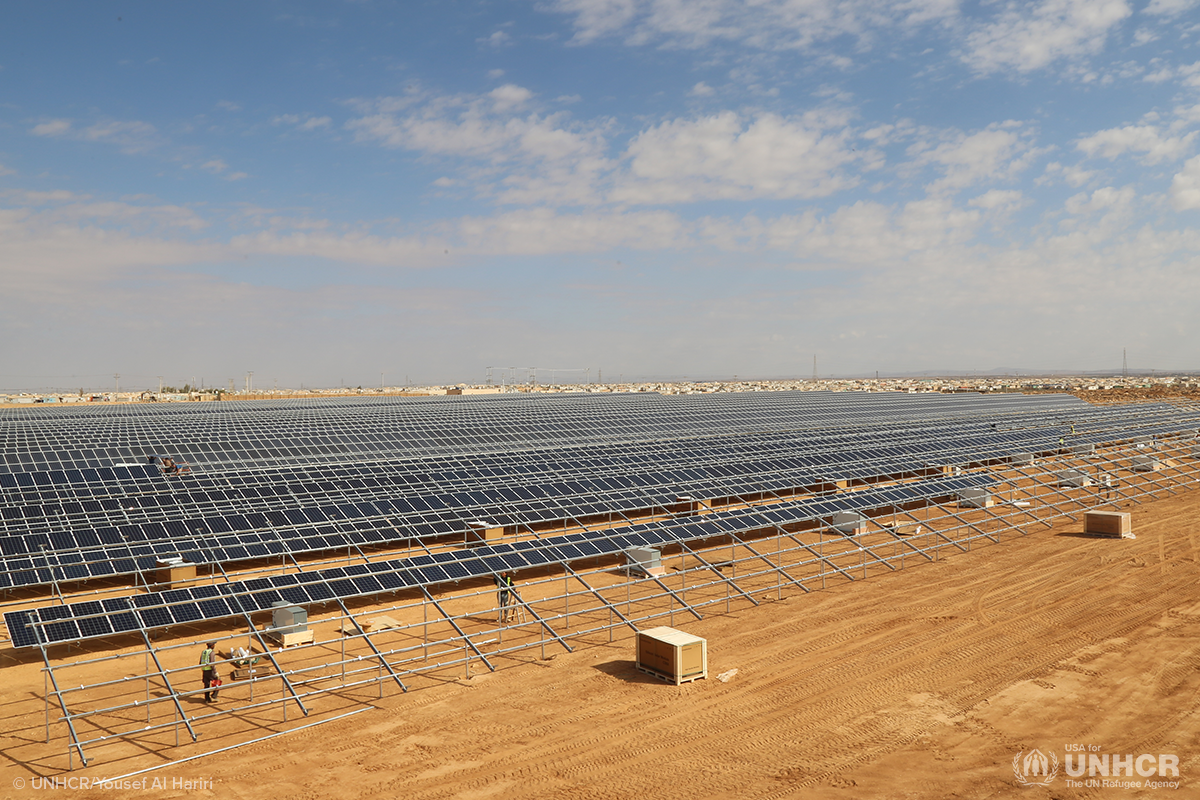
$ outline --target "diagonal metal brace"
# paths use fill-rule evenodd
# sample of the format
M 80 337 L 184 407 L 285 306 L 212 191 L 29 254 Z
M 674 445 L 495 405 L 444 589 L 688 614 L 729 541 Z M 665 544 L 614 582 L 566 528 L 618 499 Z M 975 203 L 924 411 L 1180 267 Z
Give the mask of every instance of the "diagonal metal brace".
M 464 640 L 468 647 L 483 661 L 490 671 L 494 672 L 495 668 L 486 657 L 471 640 L 469 636 L 442 607 L 429 591 L 426 586 L 421 586 L 421 590 L 425 596 L 442 615 Z
M 546 632 L 547 632 L 555 639 L 569 652 L 573 652 L 573 648 L 539 615 L 536 612 L 517 592 L 514 587 L 509 586 L 508 590 L 513 597 L 534 617 Z
M 639 630 L 636 625 L 617 609 L 615 605 L 606 600 L 595 588 L 590 585 L 575 571 L 567 564 L 563 564 L 564 569 L 603 603 L 607 607 L 620 618 L 623 623 L 631 628 L 635 633 Z
M 956 547 L 963 552 L 969 552 L 956 541 L 946 536 L 930 526 L 927 520 L 922 520 L 907 512 L 901 509 L 901 512 L 917 523 L 928 526 L 928 532 L 933 534 L 948 543 Z
M 680 546 L 708 569 L 713 572 L 727 584 L 744 597 L 749 600 L 755 605 L 759 605 L 758 601 L 739 587 L 731 579 L 727 577 L 714 565 L 706 560 L 691 548 L 681 542 Z
M 655 582 L 674 599 L 676 600 L 698 620 L 703 620 L 703 616 L 696 611 L 692 606 L 688 604 L 674 591 L 656 576 L 648 575 L 647 577 Z
M 851 581 L 857 580 L 850 573 L 838 566 L 826 556 L 815 550 L 809 545 L 797 539 L 781 527 L 775 526 L 780 535 L 785 536 L 791 540 L 821 561 Z M 811 590 L 797 582 L 793 581 L 807 592 Z M 755 551 L 747 545 L 743 545 L 753 553 Z M 768 560 L 760 555 L 759 557 Z M 785 572 L 784 575 L 790 578 Z
M 265 655 L 269 659 L 284 685 L 297 703 L 303 714 L 308 717 L 309 712 L 292 683 L 281 666 L 272 653 L 269 646 L 247 612 L 242 608 L 242 612 L 250 631 L 255 637 L 262 648 Z M 229 595 L 230 598 L 236 600 L 236 595 Z M 238 601 L 239 608 L 242 605 Z
M 337 601 L 339 606 L 348 619 L 352 622 L 363 638 L 375 654 L 381 664 L 390 673 L 392 677 L 404 692 L 407 692 L 407 688 L 400 678 L 376 646 L 370 639 L 368 634 L 353 616 L 345 605 L 342 599 L 338 597 Z
M 193 742 L 198 741 L 198 736 L 181 704 L 168 676 L 163 667 L 144 627 L 140 631 L 147 648 L 163 680 L 182 721 L 188 730 Z

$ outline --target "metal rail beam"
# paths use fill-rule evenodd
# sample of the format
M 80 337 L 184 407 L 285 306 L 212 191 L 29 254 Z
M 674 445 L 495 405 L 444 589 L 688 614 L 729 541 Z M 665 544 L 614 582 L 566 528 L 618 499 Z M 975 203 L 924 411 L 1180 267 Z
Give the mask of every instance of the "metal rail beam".
M 350 612 L 341 598 L 337 598 L 337 602 L 342 611 L 360 633 L 379 661 L 382 666 L 386 669 L 402 690 L 406 693 L 408 689 L 383 655 L 371 640 L 368 634 Z

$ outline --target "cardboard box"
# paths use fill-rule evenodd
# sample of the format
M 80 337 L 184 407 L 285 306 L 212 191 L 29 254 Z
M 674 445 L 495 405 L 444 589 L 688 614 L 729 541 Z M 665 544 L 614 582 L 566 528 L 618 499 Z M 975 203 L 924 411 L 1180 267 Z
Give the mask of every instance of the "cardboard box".
M 641 671 L 677 685 L 707 677 L 707 644 L 705 639 L 668 627 L 657 627 L 638 632 L 637 643 L 636 666 Z
M 500 541 L 504 535 L 504 527 L 488 521 L 474 520 L 468 522 L 465 537 L 465 545 L 469 547 L 488 545 Z
M 155 581 L 163 591 L 174 588 L 179 585 L 196 579 L 196 564 L 184 562 L 183 563 L 165 564 L 160 561 L 156 568 L 155 575 Z
M 1131 514 L 1127 512 L 1099 511 L 1087 511 L 1085 517 L 1085 533 L 1115 538 L 1135 538 L 1131 529 Z

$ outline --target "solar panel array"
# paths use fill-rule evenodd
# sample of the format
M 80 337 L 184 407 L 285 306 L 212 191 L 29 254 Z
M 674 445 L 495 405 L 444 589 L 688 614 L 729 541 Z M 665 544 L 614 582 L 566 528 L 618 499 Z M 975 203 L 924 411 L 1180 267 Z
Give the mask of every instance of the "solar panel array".
M 484 452 L 581 444 L 628 442 L 753 431 L 804 430 L 866 422 L 917 420 L 975 414 L 981 409 L 1026 408 L 1032 400 L 1020 395 L 845 394 L 826 391 L 665 396 L 650 393 L 556 395 L 522 394 L 420 398 L 386 398 L 117 405 L 0 410 L 0 472 L 61 471 L 104 467 L 156 453 L 166 453 L 196 466 L 262 466 Z M 1078 409 L 1079 401 L 1067 396 L 1043 396 L 1034 401 L 1043 411 Z
M 241 402 L 0 410 L 0 589 L 147 572 L 160 558 L 179 556 L 202 565 L 438 538 L 463 532 L 472 519 L 512 526 L 630 514 L 674 503 L 679 496 L 716 500 L 755 494 L 785 496 L 799 489 L 831 493 L 822 502 L 860 502 L 832 491 L 837 482 L 922 473 L 929 465 L 962 464 L 1052 449 L 1073 429 L 1072 444 L 1099 443 L 1196 427 L 1195 414 L 1170 405 L 1095 408 L 1070 396 L 849 394 L 791 392 L 693 396 L 627 395 L 550 395 Z M 191 474 L 167 475 L 144 461 L 155 453 L 190 462 Z M 396 566 L 394 574 L 412 574 L 410 567 Z M 197 607 L 217 597 L 191 598 Z
M 630 547 L 663 546 L 823 519 L 843 511 L 865 511 L 952 496 L 966 489 L 990 486 L 995 480 L 983 474 L 898 485 L 887 489 L 855 492 L 840 497 L 779 503 L 768 507 L 719 511 L 682 520 L 660 520 L 628 526 L 617 531 L 603 530 L 566 534 L 562 536 L 433 553 L 413 557 L 165 591 L 52 606 L 6 613 L 5 620 L 16 648 L 65 642 L 240 616 L 268 609 L 280 601 L 300 605 L 354 598 L 493 575 L 503 572 L 617 554 Z

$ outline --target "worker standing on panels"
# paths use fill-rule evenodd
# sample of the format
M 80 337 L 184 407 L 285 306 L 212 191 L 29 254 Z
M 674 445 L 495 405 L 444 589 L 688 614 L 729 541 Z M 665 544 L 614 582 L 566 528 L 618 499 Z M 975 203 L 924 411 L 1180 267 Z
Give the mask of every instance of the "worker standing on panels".
M 505 623 L 509 620 L 510 604 L 510 600 L 514 583 L 511 573 L 507 572 L 501 573 L 495 577 L 495 582 L 498 589 L 499 615 L 499 622 Z
M 217 700 L 218 691 L 210 691 L 217 678 L 215 666 L 215 643 L 208 643 L 201 654 L 199 663 L 202 668 L 202 678 L 205 691 L 205 703 L 211 703 Z

